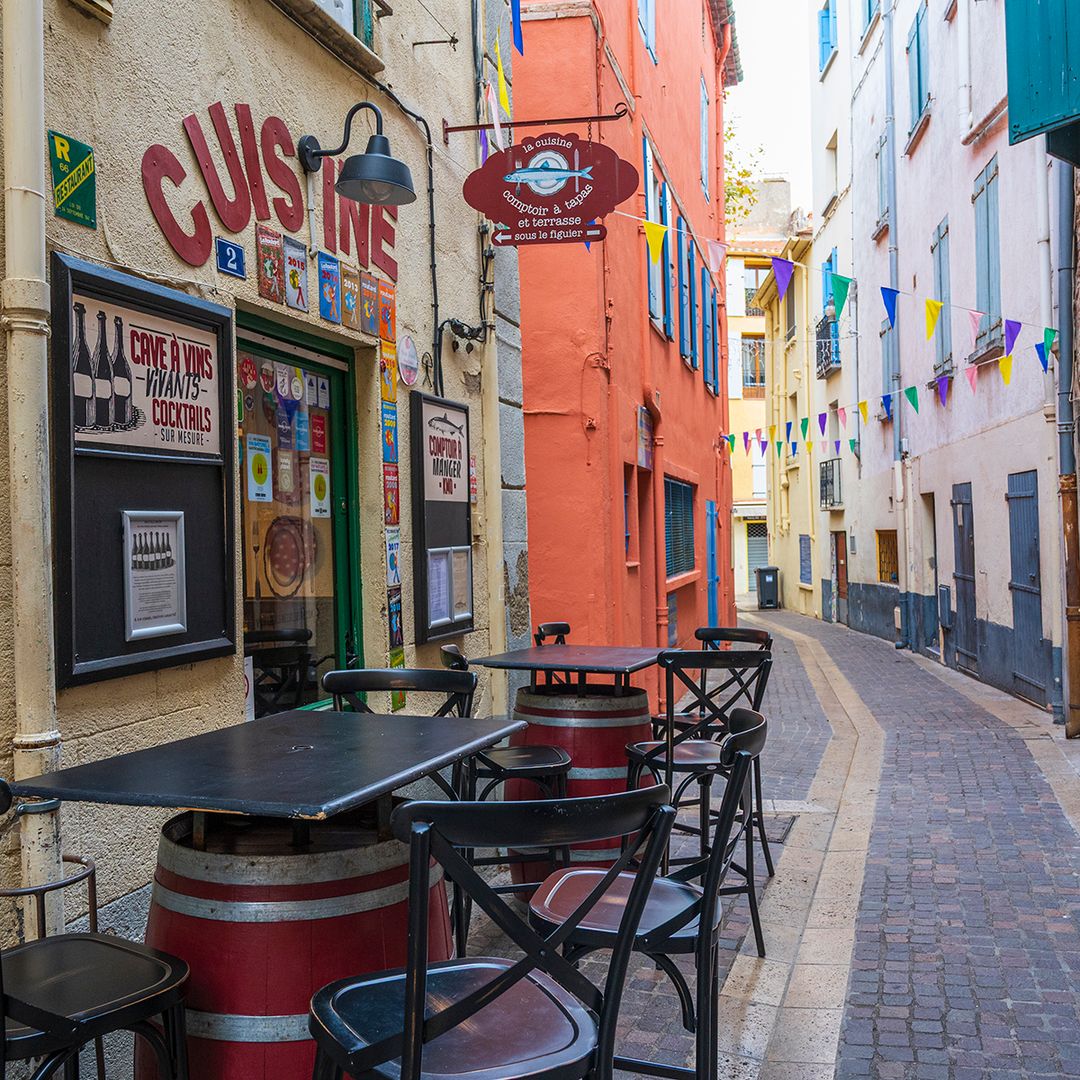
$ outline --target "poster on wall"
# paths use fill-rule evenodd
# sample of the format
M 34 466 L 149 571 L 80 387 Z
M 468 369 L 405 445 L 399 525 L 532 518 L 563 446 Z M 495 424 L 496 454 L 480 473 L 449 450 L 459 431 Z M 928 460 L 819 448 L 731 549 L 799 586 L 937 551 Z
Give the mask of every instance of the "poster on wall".
M 247 434 L 245 438 L 245 447 L 244 456 L 247 467 L 247 499 L 252 502 L 273 502 L 271 470 L 270 464 L 272 455 L 271 440 L 267 435 Z
M 285 283 L 283 239 L 282 234 L 260 223 L 256 228 L 256 244 L 258 271 L 258 290 L 261 297 L 280 304 L 285 301 Z
M 379 336 L 385 342 L 396 343 L 396 292 L 395 287 L 390 281 L 378 280 L 378 300 Z
M 397 463 L 398 459 L 397 410 L 395 403 L 381 402 L 382 449 L 382 455 L 384 463 Z
M 398 372 L 396 347 L 391 343 L 383 340 L 380 347 L 380 384 L 381 398 L 383 402 L 397 402 L 397 376 Z
M 210 331 L 80 293 L 73 293 L 70 313 L 72 424 L 76 445 L 91 447 L 130 447 L 220 458 L 222 451 L 220 395 L 222 374 L 216 335 Z
M 332 323 L 342 322 L 341 311 L 341 286 L 340 265 L 338 259 L 323 252 L 318 252 L 318 265 L 320 314 L 323 319 Z
M 399 524 L 400 497 L 399 484 L 399 464 L 383 464 L 384 513 L 384 522 L 387 526 Z
M 341 268 L 342 292 L 342 320 L 344 325 L 353 329 L 360 329 L 359 294 L 359 271 L 343 264 Z
M 372 274 L 361 272 L 360 277 L 360 327 L 363 332 L 373 335 L 378 335 L 378 281 Z
M 473 628 L 472 522 L 469 495 L 469 412 L 466 406 L 414 390 L 410 396 L 410 443 L 413 508 L 413 574 L 415 581 L 416 639 L 419 643 L 460 634 Z
M 308 263 L 306 246 L 287 235 L 284 239 L 285 278 L 285 302 L 291 308 L 308 311 Z
M 186 594 L 186 563 L 184 543 L 184 512 L 150 512 L 126 510 L 122 512 L 124 573 L 125 637 L 127 641 L 185 633 L 187 629 Z
M 328 459 L 312 458 L 309 460 L 311 516 L 315 518 L 327 518 L 331 517 L 329 463 Z
M 386 529 L 386 559 L 387 581 L 388 586 L 399 586 L 401 582 L 400 559 L 400 529 L 397 525 Z

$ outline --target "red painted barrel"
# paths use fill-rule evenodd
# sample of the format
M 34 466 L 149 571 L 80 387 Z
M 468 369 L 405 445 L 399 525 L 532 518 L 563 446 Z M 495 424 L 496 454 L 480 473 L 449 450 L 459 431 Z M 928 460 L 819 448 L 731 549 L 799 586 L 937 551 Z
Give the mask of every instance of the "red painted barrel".
M 310 842 L 300 854 L 292 844 L 292 825 L 282 821 L 234 821 L 233 833 L 218 823 L 204 850 L 192 849 L 190 815 L 181 815 L 163 828 L 146 938 L 146 943 L 187 960 L 192 971 L 186 997 L 191 1077 L 195 1080 L 297 1080 L 311 1076 L 315 1052 L 306 1027 L 310 998 L 316 990 L 336 979 L 405 965 L 406 954 L 408 877 L 408 848 L 395 840 L 373 843 L 372 831 L 332 821 L 312 823 Z M 446 959 L 452 955 L 452 940 L 441 868 L 434 867 L 430 933 L 432 959 Z M 138 1080 L 157 1080 L 152 1055 L 140 1046 L 136 1074 Z
M 528 728 L 511 736 L 512 745 L 553 745 L 563 748 L 572 759 L 567 792 L 572 797 L 600 795 L 625 790 L 627 771 L 626 745 L 651 738 L 650 712 L 647 692 L 632 688 L 618 695 L 611 686 L 588 687 L 585 693 L 578 687 L 558 687 L 521 688 L 517 694 L 514 717 L 527 722 Z M 618 856 L 618 847 L 601 843 L 577 847 L 572 852 L 573 861 L 601 866 Z M 523 782 L 507 783 L 506 798 L 521 800 L 542 797 L 536 786 Z M 528 865 L 518 863 L 511 866 L 515 881 L 539 880 L 538 873 L 546 868 L 541 864 Z

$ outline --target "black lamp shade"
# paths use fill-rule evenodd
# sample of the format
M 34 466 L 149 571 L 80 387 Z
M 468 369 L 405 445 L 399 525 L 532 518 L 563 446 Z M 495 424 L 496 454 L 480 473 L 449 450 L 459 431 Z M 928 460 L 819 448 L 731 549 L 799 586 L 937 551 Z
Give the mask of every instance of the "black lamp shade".
M 412 177 L 409 168 L 402 162 L 390 156 L 388 139 L 384 135 L 376 134 L 370 137 L 365 153 L 347 158 L 340 172 L 335 188 L 340 195 L 360 203 L 384 205 L 400 205 L 412 203 L 416 198 Z

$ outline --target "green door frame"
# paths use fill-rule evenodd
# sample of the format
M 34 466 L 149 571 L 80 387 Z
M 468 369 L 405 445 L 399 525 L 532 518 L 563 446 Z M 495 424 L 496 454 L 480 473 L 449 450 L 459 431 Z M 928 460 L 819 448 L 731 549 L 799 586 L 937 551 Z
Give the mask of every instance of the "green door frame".
M 345 492 L 345 497 L 335 496 L 333 502 L 334 544 L 334 565 L 337 663 L 344 668 L 348 664 L 350 635 L 355 645 L 352 651 L 360 667 L 364 662 L 362 603 L 362 578 L 360 568 L 360 507 L 358 441 L 354 377 L 354 352 L 347 347 L 243 311 L 237 311 L 237 347 L 249 349 L 256 354 L 309 368 L 326 377 L 340 393 L 332 396 L 343 402 L 344 407 L 332 409 L 330 414 L 331 486 L 333 492 Z M 287 350 L 290 343 L 346 364 L 347 370 L 320 364 L 306 356 L 298 358 Z M 244 330 L 278 340 L 280 348 L 244 337 Z

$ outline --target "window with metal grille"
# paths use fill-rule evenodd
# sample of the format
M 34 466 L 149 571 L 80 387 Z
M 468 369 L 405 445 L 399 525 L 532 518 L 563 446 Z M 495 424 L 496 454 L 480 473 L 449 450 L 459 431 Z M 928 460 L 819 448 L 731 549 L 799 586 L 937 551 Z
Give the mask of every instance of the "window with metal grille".
M 785 308 L 786 340 L 791 341 L 795 339 L 797 329 L 796 310 L 796 305 L 794 281 L 791 281 L 785 295 Z
M 898 584 L 898 561 L 897 534 L 896 530 L 878 530 L 876 534 L 878 570 L 878 581 L 893 584 Z
M 744 336 L 741 341 L 741 353 L 742 357 L 744 397 L 763 397 L 765 385 L 765 343 L 763 338 L 750 337 Z
M 670 578 L 693 570 L 695 565 L 694 546 L 694 522 L 693 509 L 694 489 L 692 485 L 665 476 L 665 518 L 666 574 Z
M 744 313 L 748 316 L 764 316 L 764 310 L 754 305 L 753 300 L 758 289 L 771 272 L 770 267 L 759 265 L 745 265 L 744 270 L 744 290 L 746 309 Z

